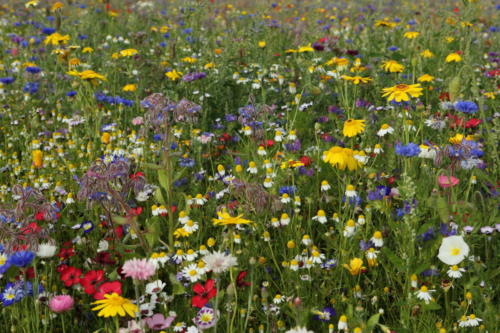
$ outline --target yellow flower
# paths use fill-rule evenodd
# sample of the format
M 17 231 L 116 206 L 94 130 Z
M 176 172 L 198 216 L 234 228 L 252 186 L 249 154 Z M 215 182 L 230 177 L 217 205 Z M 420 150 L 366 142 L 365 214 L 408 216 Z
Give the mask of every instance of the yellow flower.
M 57 2 L 53 4 L 50 10 L 52 11 L 50 12 L 54 12 L 62 8 L 63 6 L 64 8 L 64 4 L 60 2 Z
M 204 65 L 204 69 L 210 69 L 215 67 L 215 63 L 211 62 L 209 63 L 208 63 Z
M 43 152 L 40 150 L 35 150 L 32 152 L 32 156 L 33 164 L 36 168 L 39 168 L 43 166 Z
M 464 138 L 464 135 L 460 134 L 456 134 L 456 135 L 450 138 L 449 137 L 449 142 L 453 144 L 460 144 Z
M 418 78 L 418 82 L 432 82 L 434 79 L 434 77 L 430 75 L 426 74 L 423 75 Z
M 356 85 L 360 84 L 361 83 L 368 83 L 373 80 L 372 79 L 368 77 L 355 76 L 353 77 L 345 75 L 340 76 L 343 80 L 350 81 Z
M 189 63 L 191 64 L 197 62 L 197 59 L 192 57 L 185 57 L 180 60 L 183 62 Z
M 138 50 L 134 49 L 124 49 L 126 50 L 121 50 L 119 54 L 120 54 L 121 57 L 131 57 L 137 54 L 138 54 Z
M 483 94 L 486 98 L 491 99 L 495 99 L 496 97 L 495 95 L 497 94 L 494 92 L 484 92 Z
M 25 4 L 25 8 L 36 7 L 39 3 L 39 1 L 37 0 L 32 0 L 34 1 L 29 1 Z
M 391 22 L 386 18 L 383 20 L 379 20 L 375 21 L 375 27 L 384 27 L 393 28 L 398 24 L 395 22 Z
M 359 120 L 353 119 L 349 119 L 344 122 L 343 131 L 343 135 L 348 137 L 352 137 L 365 131 L 365 120 L 363 119 Z
M 82 49 L 82 53 L 93 53 L 94 49 L 90 47 L 86 47 Z
M 325 63 L 325 65 L 332 66 L 330 65 L 335 65 L 338 67 L 345 67 L 348 65 L 349 61 L 347 58 L 342 58 L 334 57 Z
M 299 53 L 310 52 L 314 52 L 314 50 L 311 46 L 311 44 L 308 44 L 310 45 L 299 47 L 300 48 L 296 51 Z
M 426 58 L 430 58 L 434 56 L 434 54 L 429 50 L 427 49 L 423 51 L 419 54 L 423 57 Z
M 97 313 L 99 317 L 115 317 L 117 314 L 122 317 L 127 314 L 132 317 L 135 317 L 138 310 L 137 305 L 133 304 L 130 300 L 120 296 L 116 293 L 106 294 L 104 296 L 105 298 L 92 303 L 93 304 L 99 304 L 91 310 L 95 311 L 101 310 Z
M 101 142 L 104 144 L 109 144 L 111 139 L 111 135 L 107 132 L 104 132 L 101 137 Z
M 222 211 L 224 212 L 217 212 L 218 218 L 216 219 L 212 219 L 213 224 L 216 225 L 232 225 L 249 224 L 253 222 L 242 218 L 242 214 L 235 217 L 230 216 L 226 211 Z
M 419 36 L 420 34 L 420 32 L 410 31 L 406 32 L 405 32 L 403 36 L 408 39 L 413 39 Z
M 79 77 L 84 80 L 90 80 L 97 79 L 102 81 L 106 81 L 106 78 L 102 75 L 95 72 L 91 70 L 86 70 L 84 71 L 79 73 Z
M 348 148 L 343 148 L 338 146 L 334 146 L 327 151 L 323 152 L 323 158 L 324 162 L 329 163 L 334 167 L 338 168 L 339 170 L 343 170 L 347 167 L 351 171 L 358 169 L 361 165 L 361 163 L 353 157 L 359 152 Z
M 167 76 L 171 81 L 175 81 L 181 78 L 182 73 L 177 71 L 175 69 L 166 73 L 165 76 Z
M 404 70 L 404 66 L 398 63 L 397 61 L 393 60 L 383 61 L 381 68 L 388 72 L 394 73 L 398 72 L 402 72 Z
M 259 40 L 258 45 L 260 48 L 265 48 L 267 44 L 266 43 L 265 41 L 260 41 Z
M 459 62 L 463 59 L 462 58 L 458 53 L 455 52 L 448 55 L 445 60 L 447 63 L 452 62 Z
M 191 233 L 187 231 L 183 228 L 178 228 L 174 231 L 174 235 L 176 239 L 184 237 L 187 237 L 192 234 Z
M 356 275 L 360 274 L 362 270 L 366 268 L 366 267 L 363 266 L 363 260 L 359 258 L 353 258 L 352 260 L 351 258 L 349 265 L 345 264 L 342 266 L 345 268 L 352 274 L 350 275 Z
M 137 85 L 135 84 L 129 84 L 125 85 L 122 89 L 124 91 L 128 92 L 132 92 L 136 91 L 137 87 Z
M 68 35 L 64 35 L 64 36 L 56 32 L 46 37 L 45 42 L 44 40 L 45 45 L 49 45 L 50 44 L 56 46 L 61 44 L 65 44 L 70 40 L 70 36 Z
M 388 102 L 393 101 L 399 102 L 404 101 L 409 101 L 410 97 L 418 97 L 422 95 L 422 90 L 420 84 L 414 84 L 410 85 L 404 84 L 399 84 L 393 87 L 383 88 L 383 97 L 387 97 Z

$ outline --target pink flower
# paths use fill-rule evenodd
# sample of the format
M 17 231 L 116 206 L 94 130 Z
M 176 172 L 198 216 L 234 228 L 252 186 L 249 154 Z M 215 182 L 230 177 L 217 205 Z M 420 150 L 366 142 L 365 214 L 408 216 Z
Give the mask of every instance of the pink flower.
M 125 261 L 125 262 L 122 268 L 122 273 L 127 277 L 131 277 L 137 280 L 146 280 L 150 277 L 154 275 L 156 270 L 155 265 L 146 259 L 132 259 Z
M 166 318 L 165 318 L 163 314 L 156 314 L 149 318 L 146 318 L 145 321 L 149 328 L 153 330 L 162 330 L 169 327 L 174 320 L 175 320 L 176 316 L 170 316 Z
M 445 188 L 453 187 L 459 183 L 459 179 L 455 177 L 451 176 L 441 175 L 438 178 L 438 183 L 440 187 Z
M 48 305 L 49 307 L 53 312 L 60 313 L 70 310 L 73 306 L 74 302 L 73 298 L 69 295 L 59 295 L 52 298 L 51 298 Z
M 143 117 L 139 116 L 140 117 L 136 117 L 132 119 L 132 124 L 135 125 L 141 125 L 143 122 Z

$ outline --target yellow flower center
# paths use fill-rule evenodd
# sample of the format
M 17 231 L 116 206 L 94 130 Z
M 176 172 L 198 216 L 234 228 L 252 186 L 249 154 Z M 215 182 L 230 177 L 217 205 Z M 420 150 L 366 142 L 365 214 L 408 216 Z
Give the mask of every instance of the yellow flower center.
M 197 271 L 193 269 L 194 270 L 190 270 L 189 273 L 190 276 L 195 276 L 197 273 Z
M 405 84 L 399 84 L 395 86 L 396 90 L 403 91 L 407 91 L 405 90 L 409 89 L 409 85 Z
M 451 254 L 454 256 L 459 255 L 461 251 L 460 250 L 459 248 L 454 248 L 451 250 Z

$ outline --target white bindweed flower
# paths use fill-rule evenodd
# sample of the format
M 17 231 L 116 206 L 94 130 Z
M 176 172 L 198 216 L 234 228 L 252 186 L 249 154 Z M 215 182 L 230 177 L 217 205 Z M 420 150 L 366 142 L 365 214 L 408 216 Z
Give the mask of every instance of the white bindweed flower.
M 457 265 L 467 257 L 469 253 L 469 246 L 465 242 L 461 236 L 451 236 L 449 237 L 443 238 L 441 246 L 439 250 L 438 258 L 443 262 L 448 265 Z

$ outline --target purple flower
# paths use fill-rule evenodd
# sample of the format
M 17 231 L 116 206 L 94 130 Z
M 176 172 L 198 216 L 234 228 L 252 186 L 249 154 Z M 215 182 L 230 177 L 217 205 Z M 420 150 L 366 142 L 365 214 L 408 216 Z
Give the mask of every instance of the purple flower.
M 217 317 L 218 317 L 213 309 L 205 306 L 206 307 L 201 308 L 197 314 L 195 318 L 193 318 L 193 321 L 198 328 L 202 330 L 204 330 L 213 327 L 217 321 Z
M 331 320 L 333 318 L 332 317 L 336 316 L 336 312 L 334 308 L 329 307 L 325 307 L 320 311 L 314 311 L 315 314 L 313 318 L 316 320 L 321 320 L 319 321 L 327 322 Z

